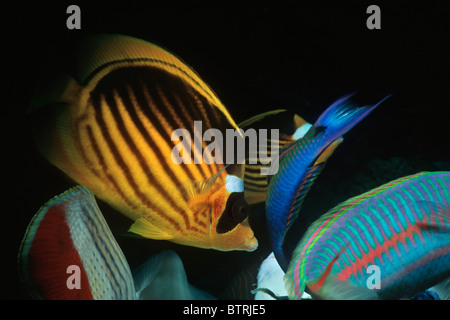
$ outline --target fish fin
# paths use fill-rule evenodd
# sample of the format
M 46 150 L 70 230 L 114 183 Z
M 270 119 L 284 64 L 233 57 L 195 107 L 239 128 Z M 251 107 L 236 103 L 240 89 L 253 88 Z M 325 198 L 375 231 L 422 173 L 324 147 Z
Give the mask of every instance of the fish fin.
M 212 187 L 216 182 L 218 178 L 223 174 L 221 173 L 226 173 L 226 168 L 231 165 L 229 163 L 216 173 L 210 177 L 206 179 L 199 181 L 194 180 L 192 181 L 188 181 L 188 182 L 184 184 L 184 189 L 187 194 L 189 199 L 192 199 L 196 197 L 205 193 L 212 188 Z
M 100 79 L 105 75 L 113 70 L 127 66 L 146 66 L 155 67 L 182 78 L 222 113 L 237 131 L 239 128 L 225 107 L 212 90 L 198 75 L 195 71 L 179 58 L 173 54 L 159 46 L 141 39 L 135 38 L 130 36 L 115 34 L 98 34 L 84 38 L 79 47 L 78 57 L 80 62 L 77 71 L 76 77 L 79 82 L 90 89 L 94 88 Z
M 159 240 L 169 240 L 173 238 L 173 236 L 163 231 L 144 218 L 138 218 L 131 226 L 129 229 L 129 232 L 135 233 L 144 237 L 147 238 Z
M 450 278 L 448 278 L 435 285 L 429 289 L 437 294 L 441 300 L 450 300 Z
M 56 84 L 37 93 L 30 104 L 29 110 L 30 114 L 33 140 L 38 151 L 51 163 L 64 172 L 70 174 L 73 179 L 82 185 L 89 187 L 91 186 L 91 177 L 83 174 L 86 164 L 83 160 L 74 140 L 73 135 L 73 128 L 71 118 L 71 112 L 74 108 L 78 111 L 80 96 L 86 96 L 84 89 L 71 77 L 67 75 L 60 75 L 56 77 Z
M 68 75 L 69 74 L 59 72 L 54 75 L 50 81 L 39 85 L 34 94 L 27 109 L 26 113 L 31 114 L 36 113 L 47 106 L 51 106 L 55 104 L 65 104 L 70 105 L 76 102 L 80 93 L 82 88 L 75 79 Z
M 244 172 L 244 187 L 245 197 L 248 204 L 257 204 L 265 201 L 268 189 L 269 181 L 267 173 L 271 165 L 270 161 L 271 159 L 273 146 L 277 147 L 278 153 L 284 154 L 286 150 L 290 148 L 297 140 L 303 137 L 312 125 L 295 113 L 292 120 L 294 124 L 295 131 L 292 135 L 288 134 L 280 133 L 278 138 L 278 142 L 273 143 L 271 139 L 268 139 L 268 144 L 266 148 L 267 152 L 261 155 L 258 148 L 256 155 L 249 154 L 246 160 Z M 275 111 L 265 113 L 255 116 L 256 120 L 252 121 L 247 120 L 243 122 L 249 121 L 248 125 L 260 120 L 267 115 L 273 115 L 279 113 Z
M 54 299 L 135 299 L 134 285 L 129 267 L 124 255 L 114 238 L 107 224 L 96 203 L 94 196 L 86 188 L 77 186 L 53 198 L 41 207 L 30 223 L 20 247 L 18 258 L 20 274 L 31 294 L 37 298 Z M 70 284 L 76 285 L 77 291 L 69 288 L 70 273 L 79 275 L 79 281 L 75 280 Z M 111 273 L 115 274 L 120 281 L 113 284 L 110 277 Z
M 251 290 L 252 291 L 250 292 L 256 296 L 258 294 L 264 294 L 269 296 L 274 300 L 288 300 L 289 298 L 287 295 L 283 296 L 276 295 L 276 294 L 269 289 L 267 288 L 258 288 Z M 254 299 L 257 300 L 269 300 L 266 298 L 264 299 Z
M 331 142 L 343 135 L 347 132 L 363 119 L 378 106 L 391 96 L 387 96 L 374 105 L 370 105 L 359 107 L 350 99 L 355 93 L 351 93 L 340 98 L 327 108 L 325 112 L 321 114 L 321 115 L 309 131 L 312 135 L 316 136 L 318 134 L 322 133 L 327 135 L 327 139 Z
M 240 128 L 244 128 L 249 126 L 254 123 L 263 119 L 268 116 L 275 115 L 279 113 L 287 111 L 286 109 L 276 109 L 270 111 L 259 114 L 256 115 L 239 123 L 238 126 Z
M 284 286 L 283 279 L 284 273 L 277 261 L 275 257 L 273 251 L 262 263 L 259 268 L 257 276 L 257 288 L 254 293 L 255 295 L 255 300 L 266 300 L 269 298 L 267 295 L 275 299 L 278 299 L 275 297 L 282 297 L 287 296 L 287 292 Z
M 215 298 L 206 292 L 200 290 L 189 284 L 185 270 L 181 258 L 172 250 L 163 251 L 152 257 L 133 270 L 133 276 L 137 293 L 140 300 L 187 300 L 210 300 Z
M 308 283 L 307 284 L 308 289 L 311 290 L 311 295 L 316 299 L 350 300 L 367 300 L 380 299 L 375 291 L 371 290 L 365 286 L 356 286 L 347 280 L 343 281 L 338 279 L 334 274 L 331 274 L 332 268 L 336 262 L 347 248 L 349 247 L 350 243 L 347 243 L 332 259 L 328 264 L 326 268 L 316 280 L 314 280 L 314 284 Z
M 379 300 L 380 298 L 374 289 L 372 290 L 365 286 L 354 286 L 351 282 L 347 280 L 343 281 L 339 280 L 334 274 L 329 274 L 319 294 L 315 293 L 310 294 L 316 299 L 337 300 Z
M 427 229 L 432 229 L 446 233 L 450 232 L 450 207 L 444 205 L 439 203 L 430 201 L 421 200 L 415 202 L 421 209 L 425 216 L 425 219 L 421 221 L 416 223 L 419 227 Z
M 314 292 L 323 287 L 325 281 L 330 274 L 331 271 L 333 266 L 342 254 L 348 247 L 350 243 L 347 243 L 346 245 L 342 247 L 340 251 L 334 256 L 328 264 L 324 271 L 317 277 L 317 280 L 314 280 L 314 284 L 308 284 L 308 287 Z
M 282 244 L 284 242 L 284 238 L 295 221 L 298 216 L 300 209 L 305 197 L 311 188 L 317 178 L 320 174 L 324 167 L 325 162 L 321 162 L 317 164 L 314 164 L 310 167 L 305 175 L 305 178 L 301 182 L 297 188 L 297 191 L 290 206 L 288 216 L 286 220 L 286 230 L 283 236 Z

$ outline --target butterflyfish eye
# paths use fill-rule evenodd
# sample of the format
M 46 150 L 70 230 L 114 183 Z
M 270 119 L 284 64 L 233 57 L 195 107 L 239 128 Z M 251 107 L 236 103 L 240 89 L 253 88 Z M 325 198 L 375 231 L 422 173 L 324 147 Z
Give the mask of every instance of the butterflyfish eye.
M 224 211 L 217 224 L 216 230 L 218 234 L 228 232 L 234 228 L 248 217 L 248 205 L 246 201 L 244 196 L 244 192 L 232 192 L 229 197 Z
M 235 220 L 239 222 L 241 222 L 247 218 L 248 214 L 248 205 L 244 197 L 241 197 L 237 199 L 233 205 L 232 210 L 232 214 Z

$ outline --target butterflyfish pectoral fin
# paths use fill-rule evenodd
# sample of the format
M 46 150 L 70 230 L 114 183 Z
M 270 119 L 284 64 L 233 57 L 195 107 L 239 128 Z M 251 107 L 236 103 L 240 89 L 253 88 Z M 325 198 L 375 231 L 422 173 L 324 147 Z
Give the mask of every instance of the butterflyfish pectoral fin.
M 165 232 L 159 228 L 157 227 L 145 218 L 141 217 L 143 218 L 138 218 L 131 226 L 128 231 L 142 236 L 146 238 L 154 239 L 159 240 L 169 240 L 173 238 L 173 236 Z
M 198 181 L 194 180 L 195 181 L 188 181 L 184 186 L 185 191 L 190 199 L 194 198 L 200 195 L 205 193 L 212 188 L 212 187 L 220 176 L 226 169 L 229 165 L 226 165 L 220 170 L 216 173 L 210 177 L 206 179 Z

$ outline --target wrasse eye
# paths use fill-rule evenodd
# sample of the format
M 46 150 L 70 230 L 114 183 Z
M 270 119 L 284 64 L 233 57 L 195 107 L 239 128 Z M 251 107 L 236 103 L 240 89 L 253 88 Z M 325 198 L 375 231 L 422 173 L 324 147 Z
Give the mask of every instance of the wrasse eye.
M 248 205 L 246 201 L 244 196 L 244 192 L 232 192 L 229 197 L 224 211 L 217 224 L 216 230 L 218 234 L 227 232 L 233 229 L 240 223 L 245 220 L 248 216 Z

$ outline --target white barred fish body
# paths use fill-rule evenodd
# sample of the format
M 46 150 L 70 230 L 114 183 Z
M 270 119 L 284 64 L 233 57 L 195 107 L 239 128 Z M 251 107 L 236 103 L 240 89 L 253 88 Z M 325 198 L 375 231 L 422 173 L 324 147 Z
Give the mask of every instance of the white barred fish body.
M 210 128 L 237 130 L 237 126 L 226 109 L 209 87 L 202 81 L 194 71 L 176 57 L 157 46 L 139 39 L 116 35 L 101 35 L 89 38 L 81 48 L 76 74 L 72 77 L 65 77 L 62 91 L 41 95 L 33 107 L 38 117 L 35 134 L 38 149 L 49 161 L 77 182 L 87 187 L 98 197 L 134 221 L 130 231 L 147 238 L 167 240 L 185 245 L 222 250 L 243 250 L 252 251 L 257 248 L 257 241 L 248 222 L 243 189 L 237 190 L 235 180 L 242 181 L 244 171 L 243 164 L 226 167 L 222 164 L 195 164 L 173 163 L 171 153 L 178 141 L 171 141 L 172 132 L 180 127 L 194 133 L 194 121 L 202 121 L 204 131 Z M 191 157 L 202 155 L 207 143 L 202 142 L 201 148 L 194 146 L 193 141 L 185 141 L 193 146 Z M 226 187 L 229 176 L 235 177 L 232 189 Z

